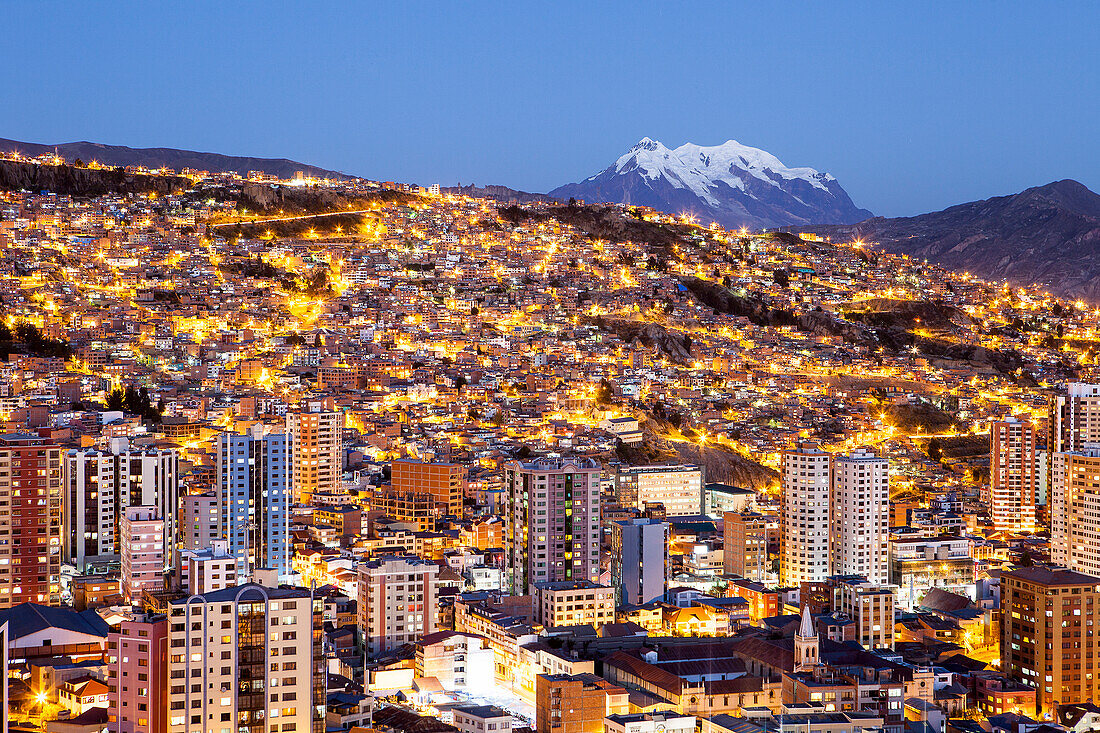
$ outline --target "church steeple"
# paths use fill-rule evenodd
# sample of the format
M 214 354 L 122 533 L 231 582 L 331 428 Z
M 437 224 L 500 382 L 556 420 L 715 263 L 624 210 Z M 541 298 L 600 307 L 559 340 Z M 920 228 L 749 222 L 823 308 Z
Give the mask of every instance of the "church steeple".
M 809 670 L 820 663 L 820 651 L 818 635 L 812 619 L 808 605 L 804 605 L 800 627 L 794 638 L 795 672 Z

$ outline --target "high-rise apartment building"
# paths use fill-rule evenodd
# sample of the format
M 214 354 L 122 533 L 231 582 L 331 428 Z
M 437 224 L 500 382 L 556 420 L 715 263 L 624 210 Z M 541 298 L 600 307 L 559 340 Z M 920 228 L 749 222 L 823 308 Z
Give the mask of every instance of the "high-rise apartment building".
M 621 506 L 644 509 L 647 504 L 662 503 L 668 516 L 700 515 L 703 511 L 703 494 L 702 469 L 696 465 L 654 465 L 644 466 L 620 467 L 616 473 L 614 483 L 617 500 Z
M 210 546 L 213 541 L 219 537 L 219 513 L 217 496 L 213 491 L 200 494 L 181 495 L 179 502 L 179 548 L 189 550 L 201 550 Z
M 611 573 L 616 599 L 619 604 L 642 604 L 663 598 L 667 585 L 669 573 L 669 553 L 670 525 L 666 522 L 648 518 L 637 518 L 611 522 Z
M 126 602 L 132 605 L 139 603 L 143 590 L 158 591 L 165 589 L 166 556 L 165 551 L 164 522 L 158 508 L 154 506 L 132 506 L 124 509 L 121 524 L 121 591 Z
M 426 495 L 430 497 L 438 513 L 453 515 L 461 517 L 463 500 L 466 484 L 466 471 L 464 465 L 453 463 L 432 463 L 409 459 L 394 460 L 391 465 L 391 490 L 398 495 Z
M 171 449 L 133 449 L 126 438 L 111 438 L 107 450 L 70 450 L 65 453 L 63 466 L 64 478 L 62 527 L 64 560 L 82 571 L 100 563 L 110 563 L 119 560 L 121 519 L 126 508 L 133 506 L 156 506 L 161 514 L 168 557 L 174 557 L 177 529 L 176 520 L 178 508 L 178 453 Z
M 368 655 L 376 655 L 415 641 L 425 635 L 436 631 L 439 568 L 434 562 L 414 556 L 383 556 L 361 564 L 358 569 L 358 597 L 357 608 L 358 624 L 364 647 Z
M 1050 499 L 1051 533 L 1050 543 L 1051 561 L 1075 571 L 1100 577 L 1100 444 L 1090 444 L 1081 450 L 1051 453 L 1051 492 Z
M 218 537 L 227 540 L 229 552 L 238 558 L 238 576 L 247 579 L 256 568 L 274 569 L 281 574 L 290 573 L 289 511 L 290 493 L 287 436 L 280 434 L 263 435 L 263 426 L 255 426 L 248 434 L 222 433 L 215 439 L 215 495 L 218 507 Z
M 832 457 L 830 507 L 832 531 L 830 536 L 832 561 L 830 575 L 861 575 L 873 584 L 884 585 L 889 582 L 889 466 L 887 460 L 876 456 L 868 450 L 857 450 L 847 455 Z
M 1063 569 L 1038 567 L 1024 567 L 1002 575 L 1001 667 L 1008 676 L 1035 689 L 1037 713 L 1054 712 L 1058 705 L 1083 703 L 1100 698 L 1100 678 L 1093 666 L 1100 657 L 1100 636 L 1093 631 L 1100 620 L 1100 578 Z
M 833 456 L 819 449 L 816 444 L 805 443 L 792 450 L 784 451 L 781 459 L 780 566 L 780 584 L 789 586 L 820 582 L 830 575 L 862 575 L 875 584 L 887 584 L 889 579 L 889 476 L 888 461 L 862 448 L 847 455 Z
M 781 535 L 780 584 L 786 586 L 799 586 L 804 582 L 819 582 L 830 574 L 830 474 L 831 456 L 813 443 L 802 443 L 792 450 L 783 451 L 781 457 L 781 498 L 780 527 Z
M 725 574 L 734 574 L 759 582 L 765 582 L 768 575 L 768 554 L 769 526 L 775 522 L 774 518 L 749 510 L 739 512 L 725 512 L 723 516 L 723 531 L 724 541 L 723 548 L 724 570 Z M 778 534 L 777 527 L 774 534 Z
M 58 601 L 61 554 L 61 517 L 62 489 L 61 448 L 48 440 L 27 434 L 9 433 L 0 435 L 0 505 L 5 509 L 0 515 L 0 608 L 7 608 L 26 602 L 49 604 Z
M 138 614 L 121 622 L 119 630 L 110 632 L 107 639 L 107 660 L 109 700 L 107 729 L 113 733 L 166 733 L 169 719 L 168 686 L 168 621 L 165 615 Z
M 1036 507 L 1039 488 L 1039 477 L 1036 449 L 1036 429 L 1031 422 L 1011 418 L 991 424 L 990 475 L 990 511 L 994 527 L 997 531 L 1025 531 L 1032 532 L 1036 530 Z
M 314 493 L 335 493 L 340 489 L 343 464 L 342 457 L 344 417 L 343 412 L 313 411 L 299 411 L 286 413 L 286 434 L 289 441 L 290 473 L 293 502 L 307 504 Z
M 435 530 L 438 511 L 435 502 L 430 495 L 395 491 L 392 486 L 380 486 L 371 491 L 370 508 L 398 521 L 412 525 L 419 531 L 430 532 Z
M 600 477 L 601 467 L 598 461 L 588 458 L 544 458 L 529 462 L 511 462 L 504 466 L 505 514 L 506 523 L 505 562 L 509 587 L 517 594 L 533 594 L 535 584 L 549 581 L 599 580 Z
M 309 590 L 288 587 L 274 588 L 250 584 L 171 601 L 168 614 L 169 662 L 169 733 L 205 733 L 228 730 L 234 733 L 267 733 L 274 727 L 293 733 L 322 733 L 324 729 L 324 684 L 326 672 L 322 650 L 322 600 L 313 601 Z
M 1100 444 L 1100 384 L 1071 383 L 1067 386 L 1065 394 L 1054 397 L 1051 407 L 1049 450 L 1053 452 L 1070 452 L 1083 450 L 1088 444 Z

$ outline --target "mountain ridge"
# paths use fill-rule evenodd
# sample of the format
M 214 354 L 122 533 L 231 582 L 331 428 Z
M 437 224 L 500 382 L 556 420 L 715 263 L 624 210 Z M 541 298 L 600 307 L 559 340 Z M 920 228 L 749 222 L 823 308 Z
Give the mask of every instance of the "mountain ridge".
M 349 179 L 354 176 L 283 158 L 266 158 L 239 156 L 166 147 L 140 148 L 83 141 L 54 144 L 32 143 L 0 138 L 0 152 L 17 152 L 31 157 L 56 152 L 70 162 L 79 158 L 87 162 L 96 160 L 107 166 L 144 166 L 151 169 L 165 167 L 180 171 L 185 168 L 218 172 L 235 172 L 245 176 L 250 171 L 259 171 L 285 179 L 291 178 L 299 170 L 311 177 Z
M 984 278 L 1042 287 L 1057 295 L 1100 303 L 1100 196 L 1074 179 L 1063 179 L 1012 194 L 958 204 L 936 212 L 897 218 L 874 217 L 851 225 L 811 226 L 796 229 L 843 239 L 863 239 L 888 252 L 916 257 L 954 270 L 973 273 Z
M 687 143 L 672 149 L 651 138 L 644 137 L 603 171 L 576 183 L 566 184 L 550 191 L 548 195 L 557 199 L 579 198 L 592 202 L 606 202 L 641 205 L 676 214 L 693 214 L 704 221 L 708 218 L 726 227 L 769 228 L 783 225 L 852 223 L 868 218 L 873 212 L 856 207 L 835 177 L 808 167 L 788 167 L 771 153 L 730 140 L 714 147 Z

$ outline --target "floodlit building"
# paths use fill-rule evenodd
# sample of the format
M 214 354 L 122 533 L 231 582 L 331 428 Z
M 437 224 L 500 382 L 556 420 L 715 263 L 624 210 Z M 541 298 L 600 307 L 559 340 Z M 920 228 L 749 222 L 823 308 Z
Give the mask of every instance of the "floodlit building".
M 819 582 L 830 574 L 830 472 L 831 456 L 815 444 L 805 443 L 782 453 L 780 474 L 782 503 L 780 515 L 781 533 L 780 584 L 786 586 L 797 586 L 804 582 Z
M 165 551 L 164 522 L 156 506 L 130 506 L 123 511 L 120 534 L 121 542 L 121 590 L 126 603 L 135 604 L 140 600 L 142 592 L 147 590 L 153 592 L 163 590 L 165 586 L 165 574 L 167 569 Z
M 321 645 L 321 600 L 313 601 L 309 590 L 294 588 L 268 588 L 253 583 L 175 600 L 169 604 L 168 620 L 169 732 L 174 733 L 204 733 L 211 729 L 265 731 L 276 721 L 282 731 L 321 733 L 324 729 L 324 669 Z
M 383 556 L 361 564 L 358 569 L 358 626 L 367 655 L 377 655 L 407 643 L 411 643 L 436 630 L 438 594 L 438 567 L 434 562 L 414 556 Z
M 1032 422 L 1009 419 L 995 422 L 991 425 L 990 476 L 990 512 L 995 530 L 1003 531 L 1022 531 L 1033 532 L 1036 528 L 1036 508 L 1039 485 L 1039 475 L 1036 448 L 1037 432 Z
M 669 554 L 670 524 L 659 520 L 646 517 L 611 522 L 611 567 L 612 583 L 619 604 L 642 604 L 662 598 L 667 587 L 669 572 Z
M 532 594 L 536 583 L 581 580 L 599 581 L 600 476 L 601 467 L 598 461 L 588 458 L 542 459 L 529 462 L 512 462 L 504 465 L 504 482 L 507 501 L 505 512 L 506 525 L 505 562 L 510 589 L 519 594 Z
M 4 508 L 1 525 L 7 538 L 0 546 L 0 608 L 8 608 L 27 602 L 46 604 L 58 602 L 60 587 L 62 500 L 62 449 L 49 440 L 26 434 L 9 433 L 0 435 L 0 503 Z
M 334 493 L 339 490 L 343 466 L 343 438 L 344 412 L 307 412 L 299 411 L 286 413 L 286 434 L 288 442 L 292 496 L 294 503 L 308 504 L 315 493 Z
M 702 514 L 703 507 L 702 469 L 696 465 L 655 465 L 620 467 L 614 478 L 618 503 L 623 506 L 644 509 L 647 504 L 662 504 L 668 516 L 692 516 Z
M 256 568 L 270 568 L 284 575 L 291 571 L 289 534 L 290 496 L 287 437 L 280 434 L 264 435 L 262 426 L 256 426 L 247 434 L 223 433 L 215 439 L 215 491 L 218 513 L 217 538 L 227 540 L 228 551 L 238 559 L 238 577 L 247 578 Z

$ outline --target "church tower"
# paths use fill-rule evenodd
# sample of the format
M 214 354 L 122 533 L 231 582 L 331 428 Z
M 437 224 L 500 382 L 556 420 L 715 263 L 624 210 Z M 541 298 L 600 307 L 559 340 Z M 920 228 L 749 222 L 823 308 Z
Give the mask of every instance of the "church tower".
M 809 606 L 804 605 L 800 627 L 794 638 L 795 672 L 810 670 L 820 663 L 820 651 L 818 635 L 810 613 Z

